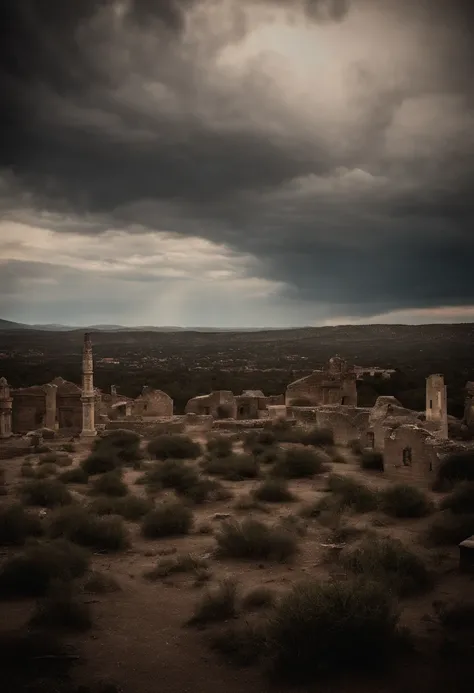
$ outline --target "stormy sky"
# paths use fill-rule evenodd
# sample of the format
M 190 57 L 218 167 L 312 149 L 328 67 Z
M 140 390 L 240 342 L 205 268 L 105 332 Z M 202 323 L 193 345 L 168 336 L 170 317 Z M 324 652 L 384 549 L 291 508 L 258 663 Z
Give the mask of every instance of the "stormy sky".
M 9 0 L 0 20 L 0 318 L 37 323 L 274 327 L 318 324 L 404 322 L 457 322 L 474 320 L 474 2 L 467 0 L 85 0 Z

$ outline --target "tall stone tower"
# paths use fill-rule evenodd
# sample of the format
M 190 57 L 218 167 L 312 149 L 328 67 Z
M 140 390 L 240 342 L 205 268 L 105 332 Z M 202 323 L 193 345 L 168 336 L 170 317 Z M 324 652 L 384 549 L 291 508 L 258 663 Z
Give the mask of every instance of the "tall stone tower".
M 94 437 L 96 433 L 94 417 L 94 409 L 95 397 L 93 383 L 93 359 L 90 335 L 86 333 L 84 336 L 83 359 L 82 366 L 82 428 L 81 437 Z
M 12 398 L 10 395 L 10 391 L 7 380 L 3 377 L 0 380 L 0 438 L 8 438 L 12 433 Z
M 426 381 L 426 421 L 436 423 L 438 426 L 437 436 L 444 439 L 448 438 L 447 400 L 447 389 L 444 380 L 443 374 L 433 374 L 428 377 Z

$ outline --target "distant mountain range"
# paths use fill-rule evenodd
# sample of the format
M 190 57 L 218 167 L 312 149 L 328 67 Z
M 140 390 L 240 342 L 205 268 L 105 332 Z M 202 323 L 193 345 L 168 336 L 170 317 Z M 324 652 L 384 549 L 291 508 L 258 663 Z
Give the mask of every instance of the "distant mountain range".
M 76 332 L 74 331 L 91 332 L 95 331 L 104 332 L 191 332 L 245 332 L 272 331 L 282 328 L 228 328 L 206 327 L 155 326 L 142 326 L 128 327 L 120 325 L 106 324 L 83 326 L 68 326 L 60 324 L 27 324 L 1 319 L 0 320 L 0 331 L 30 330 L 60 332 Z

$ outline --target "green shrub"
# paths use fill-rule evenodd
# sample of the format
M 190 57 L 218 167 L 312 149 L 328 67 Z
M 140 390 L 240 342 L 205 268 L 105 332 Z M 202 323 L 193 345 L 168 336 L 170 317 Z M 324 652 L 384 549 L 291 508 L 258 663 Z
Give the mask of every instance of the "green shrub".
M 368 450 L 366 449 L 362 451 L 360 460 L 360 464 L 361 468 L 367 470 L 380 471 L 384 471 L 384 463 L 383 454 L 379 452 L 372 450 Z
M 58 480 L 46 479 L 34 479 L 25 483 L 20 487 L 20 492 L 24 503 L 33 506 L 40 506 L 50 508 L 65 505 L 72 503 L 73 499 L 67 487 Z
M 437 482 L 445 481 L 453 483 L 461 481 L 474 481 L 474 450 L 471 449 L 451 454 L 444 459 L 439 468 L 437 474 Z
M 195 459 L 201 455 L 201 446 L 190 438 L 189 436 L 183 435 L 163 434 L 150 441 L 147 448 L 150 455 L 154 458 L 159 460 L 176 459 Z
M 59 475 L 58 480 L 63 483 L 80 484 L 87 484 L 89 480 L 89 477 L 82 467 L 74 467 L 74 468 L 66 470 Z
M 120 474 L 116 470 L 111 472 L 107 472 L 95 479 L 92 485 L 92 492 L 97 494 L 118 497 L 122 497 L 128 494 L 128 488 L 126 484 L 122 479 Z
M 85 473 L 91 476 L 105 473 L 113 471 L 122 465 L 118 455 L 116 449 L 110 446 L 104 446 L 104 447 L 93 450 L 86 459 L 81 462 L 81 467 Z
M 191 509 L 181 501 L 164 501 L 159 504 L 143 518 L 141 531 L 143 536 L 150 539 L 172 536 L 186 535 L 191 531 L 194 519 Z
M 63 540 L 57 540 L 28 546 L 23 552 L 8 559 L 2 566 L 0 570 L 0 597 L 36 597 L 45 595 L 54 581 L 59 580 L 71 580 L 84 574 L 88 567 L 89 558 L 83 549 Z
M 233 445 L 231 440 L 229 437 L 221 435 L 222 436 L 215 436 L 211 438 L 207 441 L 207 451 L 211 457 L 228 457 L 232 454 L 233 450 Z
M 433 578 L 424 561 L 415 553 L 406 548 L 399 540 L 387 538 L 367 537 L 355 548 L 351 548 L 341 553 L 340 558 L 342 565 L 346 568 L 362 576 L 367 580 L 383 581 L 392 589 L 402 596 L 407 596 L 425 591 L 433 587 Z
M 219 476 L 227 480 L 238 481 L 256 478 L 259 476 L 259 465 L 257 459 L 245 453 L 243 454 L 235 454 L 226 458 L 215 458 L 204 461 L 202 465 L 204 471 L 209 474 Z
M 295 535 L 287 530 L 277 526 L 273 527 L 268 526 L 256 520 L 250 518 L 242 521 L 228 521 L 223 523 L 216 534 L 217 550 L 219 555 L 227 557 L 246 559 L 285 561 L 293 557 L 298 550 L 297 541 Z
M 330 468 L 327 464 L 327 456 L 323 453 L 316 450 L 312 450 L 308 447 L 302 447 L 300 448 L 292 448 L 285 451 L 281 458 L 276 462 L 272 471 L 273 476 L 290 479 L 307 478 L 326 472 Z
M 100 516 L 111 515 L 118 515 L 129 521 L 137 521 L 153 509 L 153 504 L 150 500 L 136 496 L 131 494 L 121 497 L 98 497 L 91 502 L 88 507 L 89 511 Z
M 70 583 L 58 583 L 43 600 L 38 603 L 35 611 L 30 620 L 30 626 L 37 627 L 66 629 L 76 631 L 84 631 L 89 629 L 92 625 L 92 617 L 89 605 L 79 600 L 74 594 Z
M 333 433 L 331 429 L 322 428 L 318 427 L 314 427 L 309 430 L 304 432 L 302 436 L 301 442 L 305 445 L 310 446 L 320 447 L 325 446 L 330 446 L 334 444 L 334 437 Z
M 371 511 L 377 509 L 379 502 L 378 494 L 362 483 L 349 476 L 343 476 L 331 474 L 328 479 L 328 489 L 337 495 L 337 500 L 341 508 L 347 507 L 356 512 L 362 513 Z
M 295 496 L 290 490 L 286 481 L 278 478 L 266 478 L 253 492 L 253 494 L 258 500 L 266 502 L 290 502 L 295 500 Z
M 444 511 L 437 514 L 427 532 L 427 540 L 434 545 L 456 545 L 463 541 L 474 534 L 474 513 L 464 514 L 454 514 L 448 511 Z
M 237 604 L 238 594 L 237 583 L 231 579 L 220 581 L 217 586 L 210 588 L 204 592 L 195 607 L 193 616 L 188 622 L 189 625 L 198 625 L 213 622 L 225 621 L 236 616 L 237 612 Z
M 60 510 L 51 519 L 49 530 L 50 536 L 54 538 L 62 537 L 81 546 L 105 552 L 113 552 L 121 550 L 129 545 L 127 533 L 122 518 L 115 516 L 106 516 L 102 517 L 91 513 L 88 509 L 81 507 L 72 507 Z
M 42 525 L 40 519 L 35 515 L 25 510 L 21 504 L 14 504 L 0 508 L 0 545 L 5 546 L 19 546 L 24 544 L 27 538 L 40 536 L 42 533 Z
M 286 678 L 304 681 L 329 674 L 360 669 L 374 669 L 387 660 L 395 649 L 398 616 L 389 592 L 383 585 L 358 581 L 318 582 L 296 585 L 289 594 L 282 598 L 269 619 L 267 631 L 267 651 L 275 673 Z
M 449 510 L 454 514 L 465 514 L 474 513 L 474 483 L 470 482 L 463 482 L 447 497 L 441 502 L 441 508 Z
M 399 483 L 389 487 L 380 494 L 381 504 L 381 509 L 388 515 L 399 518 L 418 518 L 426 516 L 432 511 L 433 505 L 425 492 L 413 486 Z
M 143 576 L 150 580 L 155 580 L 168 577 L 171 575 L 181 573 L 197 573 L 202 570 L 208 568 L 208 561 L 192 554 L 179 554 L 177 555 L 167 556 L 160 559 L 152 570 L 146 572 Z

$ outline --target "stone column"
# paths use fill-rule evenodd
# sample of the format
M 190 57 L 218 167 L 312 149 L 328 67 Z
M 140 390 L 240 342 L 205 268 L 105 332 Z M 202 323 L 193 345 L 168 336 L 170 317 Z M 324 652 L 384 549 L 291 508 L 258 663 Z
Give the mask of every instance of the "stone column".
M 82 417 L 83 421 L 82 426 L 81 436 L 86 438 L 96 436 L 95 422 L 94 420 L 95 398 L 93 383 L 93 362 L 92 347 L 89 334 L 85 334 L 84 339 L 82 373 Z
M 438 426 L 437 437 L 444 439 L 448 439 L 447 400 L 447 389 L 444 380 L 443 374 L 433 374 L 428 377 L 426 383 L 426 422 L 435 422 Z
M 0 438 L 6 438 L 12 435 L 12 399 L 10 396 L 10 391 L 7 380 L 3 376 L 0 380 Z
M 46 409 L 45 413 L 44 426 L 49 429 L 56 430 L 58 426 L 57 425 L 56 414 L 57 416 L 57 386 L 51 383 L 44 386 L 45 391 L 46 395 Z

